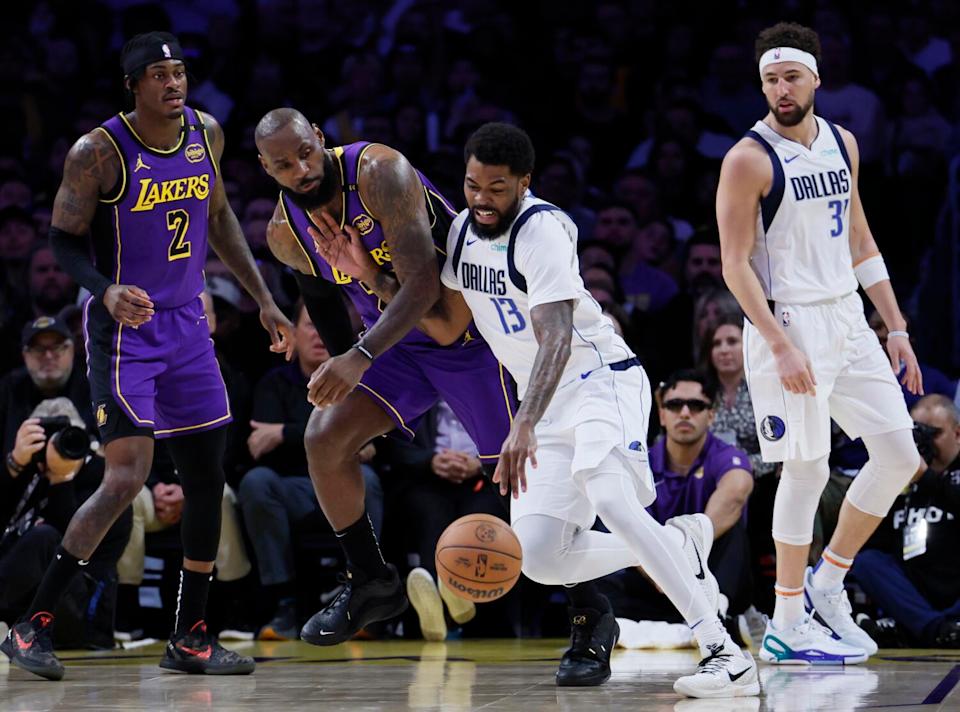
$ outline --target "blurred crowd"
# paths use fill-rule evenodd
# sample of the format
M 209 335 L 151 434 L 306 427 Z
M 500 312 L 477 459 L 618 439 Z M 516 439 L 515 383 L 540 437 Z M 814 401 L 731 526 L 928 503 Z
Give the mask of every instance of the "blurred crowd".
M 713 201 L 722 156 L 765 111 L 752 44 L 760 29 L 786 18 L 818 30 L 823 54 L 815 111 L 856 133 L 861 153 L 860 188 L 867 215 L 911 324 L 928 391 L 941 399 L 910 404 L 929 427 L 931 469 L 921 514 L 907 501 L 872 547 L 899 562 L 905 580 L 933 611 L 919 628 L 864 570 L 855 601 L 871 628 L 912 644 L 955 645 L 946 622 L 960 620 L 960 575 L 952 589 L 922 565 L 938 567 L 960 539 L 953 515 L 936 520 L 947 543 L 911 557 L 903 550 L 903 522 L 958 508 L 957 364 L 937 346 L 939 285 L 930 283 L 941 241 L 948 166 L 960 150 L 960 5 L 948 2 L 848 3 L 709 3 L 604 0 L 588 3 L 403 0 L 208 0 L 204 2 L 40 1 L 7 7 L 0 49 L 4 130 L 0 135 L 0 375 L 0 404 L 19 403 L 3 417 L 4 455 L 17 447 L 18 414 L 52 397 L 67 397 L 95 434 L 86 399 L 79 288 L 59 268 L 47 243 L 51 208 L 66 153 L 76 139 L 125 107 L 118 53 L 125 39 L 141 31 L 165 29 L 177 34 L 188 58 L 189 105 L 212 113 L 226 129 L 222 174 L 227 194 L 270 288 L 297 325 L 299 353 L 290 365 L 270 354 L 253 304 L 214 255 L 206 262 L 208 319 L 235 416 L 229 432 L 224 529 L 218 566 L 218 628 L 286 637 L 335 590 L 338 550 L 311 491 L 301 439 L 310 409 L 303 393 L 306 380 L 329 355 L 299 302 L 295 281 L 270 256 L 264 234 L 278 195 L 257 161 L 252 129 L 268 109 L 294 105 L 323 130 L 328 146 L 362 140 L 386 143 L 402 151 L 455 206 L 462 207 L 463 141 L 477 126 L 492 120 L 514 122 L 528 130 L 538 151 L 532 191 L 565 210 L 577 222 L 582 278 L 661 387 L 649 432 L 664 485 L 657 517 L 706 510 L 717 530 L 716 564 L 731 617 L 742 616 L 743 631 L 772 604 L 773 560 L 770 520 L 778 468 L 761 461 L 741 352 L 742 314 L 723 281 Z M 470 510 L 504 514 L 455 418 L 440 404 L 413 445 L 383 437 L 362 452 L 368 505 L 386 552 L 402 569 L 433 567 L 432 546 L 446 524 Z M 77 599 L 87 601 L 104 581 L 116 628 L 130 634 L 162 628 L 169 617 L 182 490 L 160 447 L 154 469 L 117 549 L 120 565 L 89 577 Z M 96 483 L 96 471 L 65 484 L 46 476 L 29 491 L 5 470 L 0 484 L 0 619 L 11 620 L 29 591 L 13 583 L 8 554 L 16 548 L 18 567 L 35 550 L 40 575 L 49 540 L 24 546 L 23 536 L 42 522 L 53 542 L 69 517 L 44 515 L 51 502 L 74 509 Z M 450 623 L 468 635 L 537 635 L 557 632 L 546 605 L 563 599 L 525 581 L 514 595 Z M 828 539 L 843 490 L 865 460 L 865 450 L 836 431 L 831 485 L 824 497 L 816 542 Z M 624 572 L 607 582 L 622 616 L 656 617 L 655 592 L 637 572 Z M 81 631 L 110 626 L 88 617 L 77 638 L 87 645 L 101 640 Z M 376 634 L 419 634 L 415 618 Z M 884 342 L 886 327 L 875 317 L 870 322 Z M 74 487 L 64 503 L 50 494 Z M 36 326 L 41 317 L 53 317 L 54 327 Z

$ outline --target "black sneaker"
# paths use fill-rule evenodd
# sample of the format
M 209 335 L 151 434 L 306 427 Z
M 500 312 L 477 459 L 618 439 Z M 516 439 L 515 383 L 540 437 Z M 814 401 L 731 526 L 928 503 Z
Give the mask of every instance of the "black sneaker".
M 349 570 L 343 580 L 344 587 L 333 601 L 309 619 L 300 632 L 300 638 L 308 643 L 325 646 L 335 645 L 350 639 L 366 626 L 374 622 L 388 620 L 404 612 L 408 606 L 408 601 L 395 566 L 388 564 L 390 579 L 361 579 L 360 574 Z
M 194 674 L 223 675 L 243 675 L 252 673 L 255 668 L 255 662 L 252 657 L 243 656 L 222 647 L 214 636 L 208 633 L 205 621 L 199 621 L 186 633 L 172 636 L 166 647 L 164 657 L 159 664 L 161 668 Z
M 571 626 L 571 646 L 563 655 L 556 677 L 557 686 L 599 686 L 611 677 L 610 657 L 618 639 L 620 630 L 612 612 L 601 613 L 593 608 L 570 608 Z
M 936 647 L 949 648 L 953 649 L 960 648 L 960 621 L 953 619 L 946 619 L 939 627 L 935 641 Z
M 28 621 L 20 622 L 11 627 L 0 645 L 0 650 L 5 653 L 13 664 L 25 670 L 50 680 L 61 680 L 64 675 L 64 667 L 54 654 L 52 635 L 53 616 L 46 612 L 38 612 Z
M 890 618 L 882 618 L 874 619 L 862 613 L 857 616 L 856 622 L 877 644 L 879 648 L 906 648 L 911 647 L 905 638 L 894 619 Z
M 281 603 L 270 621 L 259 630 L 258 639 L 279 641 L 288 640 L 297 640 L 299 629 L 297 624 L 296 609 L 294 603 Z

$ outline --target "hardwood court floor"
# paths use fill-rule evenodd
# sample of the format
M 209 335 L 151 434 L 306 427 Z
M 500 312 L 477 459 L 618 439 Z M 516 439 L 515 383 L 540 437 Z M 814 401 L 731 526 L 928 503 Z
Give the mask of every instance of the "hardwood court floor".
M 960 651 L 883 651 L 867 665 L 844 668 L 778 668 L 761 665 L 762 698 L 732 700 L 682 700 L 672 691 L 672 681 L 696 665 L 694 651 L 618 651 L 613 658 L 613 678 L 600 688 L 556 688 L 552 677 L 566 640 L 484 640 L 441 643 L 405 642 L 354 642 L 324 649 L 297 642 L 271 643 L 226 643 L 230 647 L 257 656 L 257 673 L 244 677 L 185 676 L 160 670 L 157 665 L 162 649 L 159 644 L 134 650 L 99 653 L 63 651 L 68 675 L 59 683 L 44 681 L 13 667 L 0 654 L 0 712 L 35 710 L 260 710 L 267 712 L 297 710 L 484 710 L 537 712 L 548 710 L 660 710 L 674 712 L 788 712 L 868 710 L 960 710 Z

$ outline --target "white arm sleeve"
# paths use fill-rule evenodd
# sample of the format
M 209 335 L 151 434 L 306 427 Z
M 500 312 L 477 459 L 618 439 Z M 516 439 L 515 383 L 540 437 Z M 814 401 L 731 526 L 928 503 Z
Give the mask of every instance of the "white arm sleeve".
M 579 274 L 575 243 L 576 231 L 571 234 L 562 219 L 552 213 L 542 213 L 532 217 L 518 235 L 514 256 L 517 269 L 526 278 L 529 309 L 541 304 L 570 300 L 578 300 L 582 293 L 582 281 Z

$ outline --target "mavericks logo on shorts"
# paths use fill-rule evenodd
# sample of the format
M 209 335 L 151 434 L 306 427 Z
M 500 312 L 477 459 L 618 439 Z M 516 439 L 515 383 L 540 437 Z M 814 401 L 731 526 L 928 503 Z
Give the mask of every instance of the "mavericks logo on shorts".
M 760 423 L 760 434 L 767 440 L 773 442 L 780 440 L 785 435 L 786 427 L 784 421 L 777 416 L 769 415 L 762 419 Z

